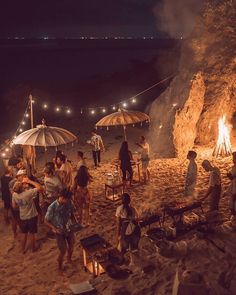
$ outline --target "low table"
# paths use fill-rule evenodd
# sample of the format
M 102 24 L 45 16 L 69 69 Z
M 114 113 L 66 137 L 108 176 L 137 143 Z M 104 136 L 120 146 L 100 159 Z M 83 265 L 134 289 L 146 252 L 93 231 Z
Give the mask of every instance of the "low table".
M 135 176 L 135 171 L 137 168 L 137 179 L 134 180 L 138 183 L 142 182 L 141 181 L 141 176 L 140 167 L 141 163 L 140 161 L 136 161 L 132 160 L 131 162 L 132 170 L 133 168 L 133 173 Z M 117 171 L 120 171 L 120 175 L 122 174 L 121 170 L 119 166 L 119 162 L 118 160 L 114 160 L 113 162 L 115 166 Z
M 85 271 L 88 271 L 94 275 L 95 277 L 100 275 L 105 272 L 106 267 L 114 263 L 109 259 L 109 253 L 120 255 L 120 252 L 116 249 L 108 242 L 98 234 L 95 234 L 80 240 L 83 252 L 83 262 Z
M 119 183 L 109 184 L 105 183 L 105 197 L 110 200 L 114 202 L 115 201 L 117 201 L 121 199 L 121 196 L 124 192 L 124 185 L 123 183 Z M 110 194 L 109 195 L 109 190 L 112 193 Z

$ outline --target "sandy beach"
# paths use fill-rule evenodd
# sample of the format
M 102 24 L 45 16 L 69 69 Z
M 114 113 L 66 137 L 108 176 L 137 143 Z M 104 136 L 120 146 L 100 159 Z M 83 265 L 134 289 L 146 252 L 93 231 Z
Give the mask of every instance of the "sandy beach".
M 140 256 L 130 268 L 132 272 L 127 280 L 113 280 L 106 273 L 94 279 L 92 275 L 84 271 L 81 245 L 79 240 L 92 234 L 98 233 L 116 247 L 116 224 L 115 211 L 120 202 L 112 202 L 104 198 L 104 192 L 105 174 L 113 168 L 110 160 L 115 158 L 121 140 L 115 140 L 114 134 L 110 135 L 104 138 L 107 151 L 103 156 L 103 166 L 97 169 L 90 168 L 93 179 L 89 187 L 93 195 L 91 225 L 76 234 L 76 242 L 73 257 L 73 265 L 65 264 L 65 271 L 62 275 L 57 273 L 57 249 L 55 241 L 46 239 L 46 225 L 40 224 L 37 238 L 40 244 L 40 248 L 37 253 L 32 253 L 28 250 L 26 254 L 21 254 L 19 240 L 13 241 L 11 226 L 4 226 L 2 204 L 0 212 L 0 232 L 1 236 L 0 259 L 1 270 L 0 285 L 0 293 L 10 295 L 72 294 L 69 288 L 70 284 L 90 280 L 100 294 L 105 295 L 115 294 L 150 295 L 167 295 L 172 294 L 172 287 L 177 266 L 183 267 L 183 263 L 187 269 L 199 271 L 204 275 L 205 280 L 215 294 L 235 294 L 223 287 L 220 281 L 221 276 L 235 267 L 235 257 L 236 237 L 227 224 L 230 216 L 228 207 L 229 197 L 223 196 L 220 200 L 220 210 L 223 220 L 222 225 L 217 228 L 217 232 L 210 237 L 219 247 L 224 249 L 225 253 L 204 239 L 200 239 L 193 233 L 186 234 L 183 239 L 187 245 L 187 253 L 181 261 L 179 257 L 167 258 L 160 255 L 152 242 L 143 233 L 140 244 Z M 183 195 L 184 183 L 184 176 L 187 165 L 187 160 L 175 158 L 173 159 L 152 159 L 150 163 L 151 179 L 150 183 L 146 185 L 138 184 L 127 190 L 132 196 L 132 203 L 140 214 L 144 211 L 150 209 L 162 215 L 163 209 L 163 204 L 170 201 L 185 202 Z M 199 193 L 199 198 L 207 191 L 208 175 L 203 170 L 200 164 L 205 157 L 210 157 L 211 149 L 199 149 L 197 161 L 199 170 L 197 189 Z M 214 164 L 220 168 L 222 175 L 223 189 L 227 188 L 229 181 L 225 175 L 231 166 L 231 157 L 220 160 L 214 160 Z M 87 152 L 85 156 L 89 157 L 89 146 L 80 143 L 73 147 L 66 150 L 70 159 L 74 155 L 73 161 L 75 161 L 76 151 L 80 149 Z M 132 138 L 138 136 L 142 130 L 133 128 Z M 148 265 L 152 267 L 152 272 L 144 273 L 143 268 Z M 204 204 L 204 210 L 207 210 L 207 200 Z M 133 144 L 130 149 L 136 150 Z M 93 164 L 89 161 L 89 165 Z

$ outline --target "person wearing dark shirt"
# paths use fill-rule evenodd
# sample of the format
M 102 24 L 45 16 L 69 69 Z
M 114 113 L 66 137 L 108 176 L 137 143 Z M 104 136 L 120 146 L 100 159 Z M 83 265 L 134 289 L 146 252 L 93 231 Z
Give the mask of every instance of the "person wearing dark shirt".
M 133 173 L 131 161 L 133 159 L 132 154 L 129 149 L 128 146 L 128 142 L 126 141 L 124 141 L 121 146 L 119 153 L 120 168 L 122 172 L 123 176 L 123 182 L 125 186 L 128 179 L 130 182 L 130 187 L 132 183 L 132 181 Z M 127 171 L 129 176 L 127 178 Z
M 11 206 L 11 195 L 9 187 L 9 184 L 12 179 L 12 174 L 10 170 L 8 169 L 6 169 L 4 174 L 1 178 L 1 185 L 2 197 L 4 204 L 4 215 L 5 223 L 8 224 L 9 224 L 9 213 Z

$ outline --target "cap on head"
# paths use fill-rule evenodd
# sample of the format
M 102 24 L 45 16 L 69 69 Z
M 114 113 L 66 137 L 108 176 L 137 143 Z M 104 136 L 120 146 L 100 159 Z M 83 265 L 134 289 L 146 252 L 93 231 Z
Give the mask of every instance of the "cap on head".
M 21 169 L 17 172 L 16 176 L 27 175 L 27 171 L 25 169 Z

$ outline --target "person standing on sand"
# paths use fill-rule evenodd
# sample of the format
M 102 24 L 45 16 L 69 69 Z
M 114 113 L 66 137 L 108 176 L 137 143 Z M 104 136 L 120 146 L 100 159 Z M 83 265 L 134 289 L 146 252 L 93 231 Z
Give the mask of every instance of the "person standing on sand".
M 122 143 L 119 153 L 119 156 L 120 168 L 122 172 L 123 177 L 122 177 L 124 185 L 125 187 L 127 179 L 130 181 L 130 186 L 132 185 L 133 171 L 131 162 L 133 159 L 133 157 L 131 152 L 129 149 L 127 140 Z M 127 171 L 129 175 L 128 179 L 127 177 Z
M 212 211 L 219 210 L 219 204 L 221 193 L 221 179 L 220 170 L 216 167 L 212 166 L 210 162 L 208 160 L 204 160 L 202 163 L 202 166 L 206 172 L 210 172 L 209 183 L 209 187 L 207 192 L 204 198 L 202 199 L 206 199 L 209 195 L 210 206 L 209 211 Z
M 190 150 L 187 155 L 187 159 L 189 160 L 189 164 L 187 170 L 186 178 L 185 183 L 185 196 L 194 196 L 195 194 L 195 189 L 197 181 L 197 174 L 198 170 L 197 165 L 195 161 L 197 154 L 195 151 Z
M 13 187 L 12 204 L 13 208 L 19 207 L 20 211 L 20 228 L 22 232 L 23 236 L 22 243 L 22 252 L 25 253 L 26 251 L 26 246 L 28 235 L 29 233 L 31 242 L 31 247 L 33 252 L 37 250 L 35 238 L 35 234 L 37 233 L 38 213 L 33 199 L 37 197 L 38 193 L 42 191 L 42 188 L 40 184 L 34 181 L 31 181 L 28 177 L 24 177 L 22 182 L 17 181 Z M 34 187 L 33 189 L 29 189 L 24 192 L 24 184 L 30 185 Z
M 64 257 L 67 250 L 68 257 L 67 255 L 68 262 L 71 262 L 74 246 L 75 239 L 74 238 L 74 233 L 70 229 L 70 220 L 76 221 L 74 219 L 74 207 L 71 201 L 72 197 L 72 192 L 67 189 L 63 189 L 60 193 L 57 200 L 52 203 L 49 207 L 46 214 L 45 219 L 45 223 L 56 235 L 57 245 L 59 250 L 58 263 L 58 267 L 61 272 L 63 269 L 63 263 Z
M 144 184 L 146 184 L 150 179 L 150 172 L 148 168 L 149 163 L 150 159 L 150 149 L 149 144 L 144 136 L 141 136 L 140 138 L 140 142 L 136 144 L 141 148 L 141 155 L 142 171 L 144 180 Z
M 82 224 L 84 220 L 85 226 L 89 226 L 90 212 L 91 200 L 92 198 L 90 193 L 87 187 L 90 179 L 90 176 L 88 172 L 87 167 L 83 166 L 82 165 L 79 169 L 75 178 L 74 189 L 74 199 L 73 197 L 75 207 L 78 214 L 78 221 Z
M 1 187 L 2 197 L 4 204 L 4 219 L 6 224 L 9 224 L 10 222 L 9 217 L 9 213 L 11 206 L 11 195 L 9 187 L 9 184 L 12 179 L 12 172 L 7 168 L 6 167 L 4 175 L 1 178 Z
M 94 130 L 90 133 L 92 134 L 91 140 L 87 142 L 90 143 L 92 146 L 92 154 L 94 162 L 95 169 L 97 167 L 100 167 L 101 157 L 101 152 L 106 150 L 105 149 L 104 146 L 103 141 L 100 135 L 97 134 L 96 130 Z

